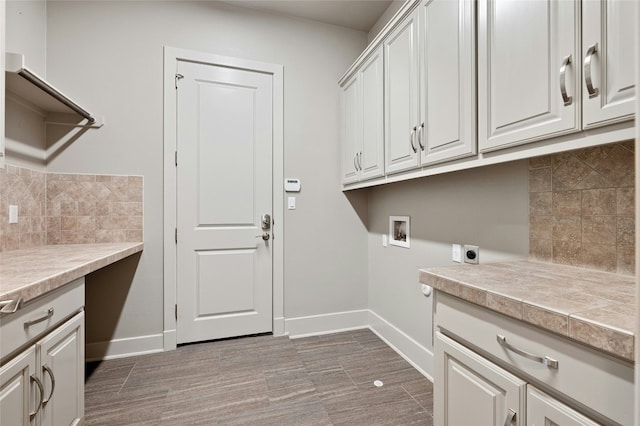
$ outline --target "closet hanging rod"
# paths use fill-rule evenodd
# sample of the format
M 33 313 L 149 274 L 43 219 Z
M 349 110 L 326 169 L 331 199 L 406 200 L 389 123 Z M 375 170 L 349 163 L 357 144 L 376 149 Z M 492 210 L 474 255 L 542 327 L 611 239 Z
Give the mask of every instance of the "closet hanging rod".
M 96 120 L 91 114 L 53 87 L 28 70 L 23 68 L 17 73 L 19 75 L 27 80 L 75 112 L 79 115 L 88 120 L 89 123 L 94 123 Z
M 6 52 L 6 72 L 16 74 L 69 109 L 87 120 L 89 124 L 95 123 L 96 119 L 86 110 L 56 88 L 26 67 L 23 55 L 9 52 Z M 7 82 L 7 89 L 9 89 L 9 82 Z M 34 101 L 37 105 L 39 101 Z

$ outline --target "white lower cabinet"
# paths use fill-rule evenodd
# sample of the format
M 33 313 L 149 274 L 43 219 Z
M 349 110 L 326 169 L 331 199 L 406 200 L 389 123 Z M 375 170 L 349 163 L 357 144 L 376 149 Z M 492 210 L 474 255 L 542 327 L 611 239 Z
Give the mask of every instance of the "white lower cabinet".
M 31 411 L 36 404 L 34 398 L 35 394 L 33 388 L 39 380 L 36 373 L 35 346 L 32 346 L 13 359 L 7 364 L 0 368 L 0 424 L 5 425 L 31 425 L 35 415 L 35 410 Z
M 441 292 L 436 292 L 434 355 L 434 426 L 557 426 L 629 425 L 634 424 L 634 365 L 583 346 L 569 340 Z
M 77 424 L 83 416 L 84 410 L 84 312 L 80 312 L 42 339 L 19 354 L 0 369 L 0 425 L 42 425 L 52 426 Z
M 63 426 L 79 424 L 84 414 L 84 299 L 84 279 L 79 279 L 48 295 L 27 304 L 17 312 L 0 316 L 0 338 L 2 342 L 0 362 L 0 426 Z
M 435 384 L 438 390 L 434 396 L 434 424 L 455 426 L 474 425 L 515 425 L 524 426 L 524 400 L 526 388 L 525 382 L 437 331 L 435 345 L 436 353 L 441 355 L 436 360 Z
M 596 426 L 599 424 L 594 422 L 556 399 L 532 386 L 528 384 L 527 389 L 527 426 Z

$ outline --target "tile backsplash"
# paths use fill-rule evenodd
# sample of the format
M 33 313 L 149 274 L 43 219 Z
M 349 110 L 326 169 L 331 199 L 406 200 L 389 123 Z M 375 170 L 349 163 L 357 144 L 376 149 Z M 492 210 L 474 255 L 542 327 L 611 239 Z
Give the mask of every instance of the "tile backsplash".
M 530 259 L 575 266 L 634 276 L 635 260 L 635 211 L 634 207 L 635 181 L 634 141 L 629 141 L 529 159 L 529 206 L 530 222 L 529 231 Z
M 38 246 L 46 244 L 46 196 L 45 192 L 46 182 L 46 173 L 18 167 L 6 164 L 4 169 L 0 171 L 0 251 L 5 251 Z M 9 224 L 9 205 L 18 205 L 18 224 Z
M 49 244 L 67 244 L 117 242 L 143 242 L 143 178 L 139 176 L 122 176 L 48 173 L 35 171 L 6 164 L 5 170 L 0 170 L 0 251 L 7 251 Z M 19 219 L 17 224 L 8 224 L 9 205 L 19 205 Z

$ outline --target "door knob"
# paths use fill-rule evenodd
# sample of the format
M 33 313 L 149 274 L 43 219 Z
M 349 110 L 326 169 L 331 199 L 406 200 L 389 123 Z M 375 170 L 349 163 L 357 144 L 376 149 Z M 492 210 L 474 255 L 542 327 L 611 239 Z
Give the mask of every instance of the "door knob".
M 268 241 L 270 238 L 270 234 L 267 232 L 265 232 L 261 235 L 256 236 L 256 238 L 257 238 L 261 237 L 264 241 Z

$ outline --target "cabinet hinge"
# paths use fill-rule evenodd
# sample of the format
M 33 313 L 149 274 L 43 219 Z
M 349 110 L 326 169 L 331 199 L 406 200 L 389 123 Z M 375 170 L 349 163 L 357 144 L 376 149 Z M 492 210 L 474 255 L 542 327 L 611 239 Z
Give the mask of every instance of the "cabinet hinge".
M 177 166 L 177 151 L 175 151 L 174 154 L 174 158 L 175 166 Z
M 184 78 L 184 75 L 177 73 L 175 75 L 175 88 L 177 91 L 178 87 L 178 81 L 183 78 Z
M 177 245 L 178 239 L 178 235 L 177 226 L 175 229 L 174 236 L 175 242 Z
M 177 304 L 175 304 L 175 317 L 176 321 L 178 317 L 178 313 Z

